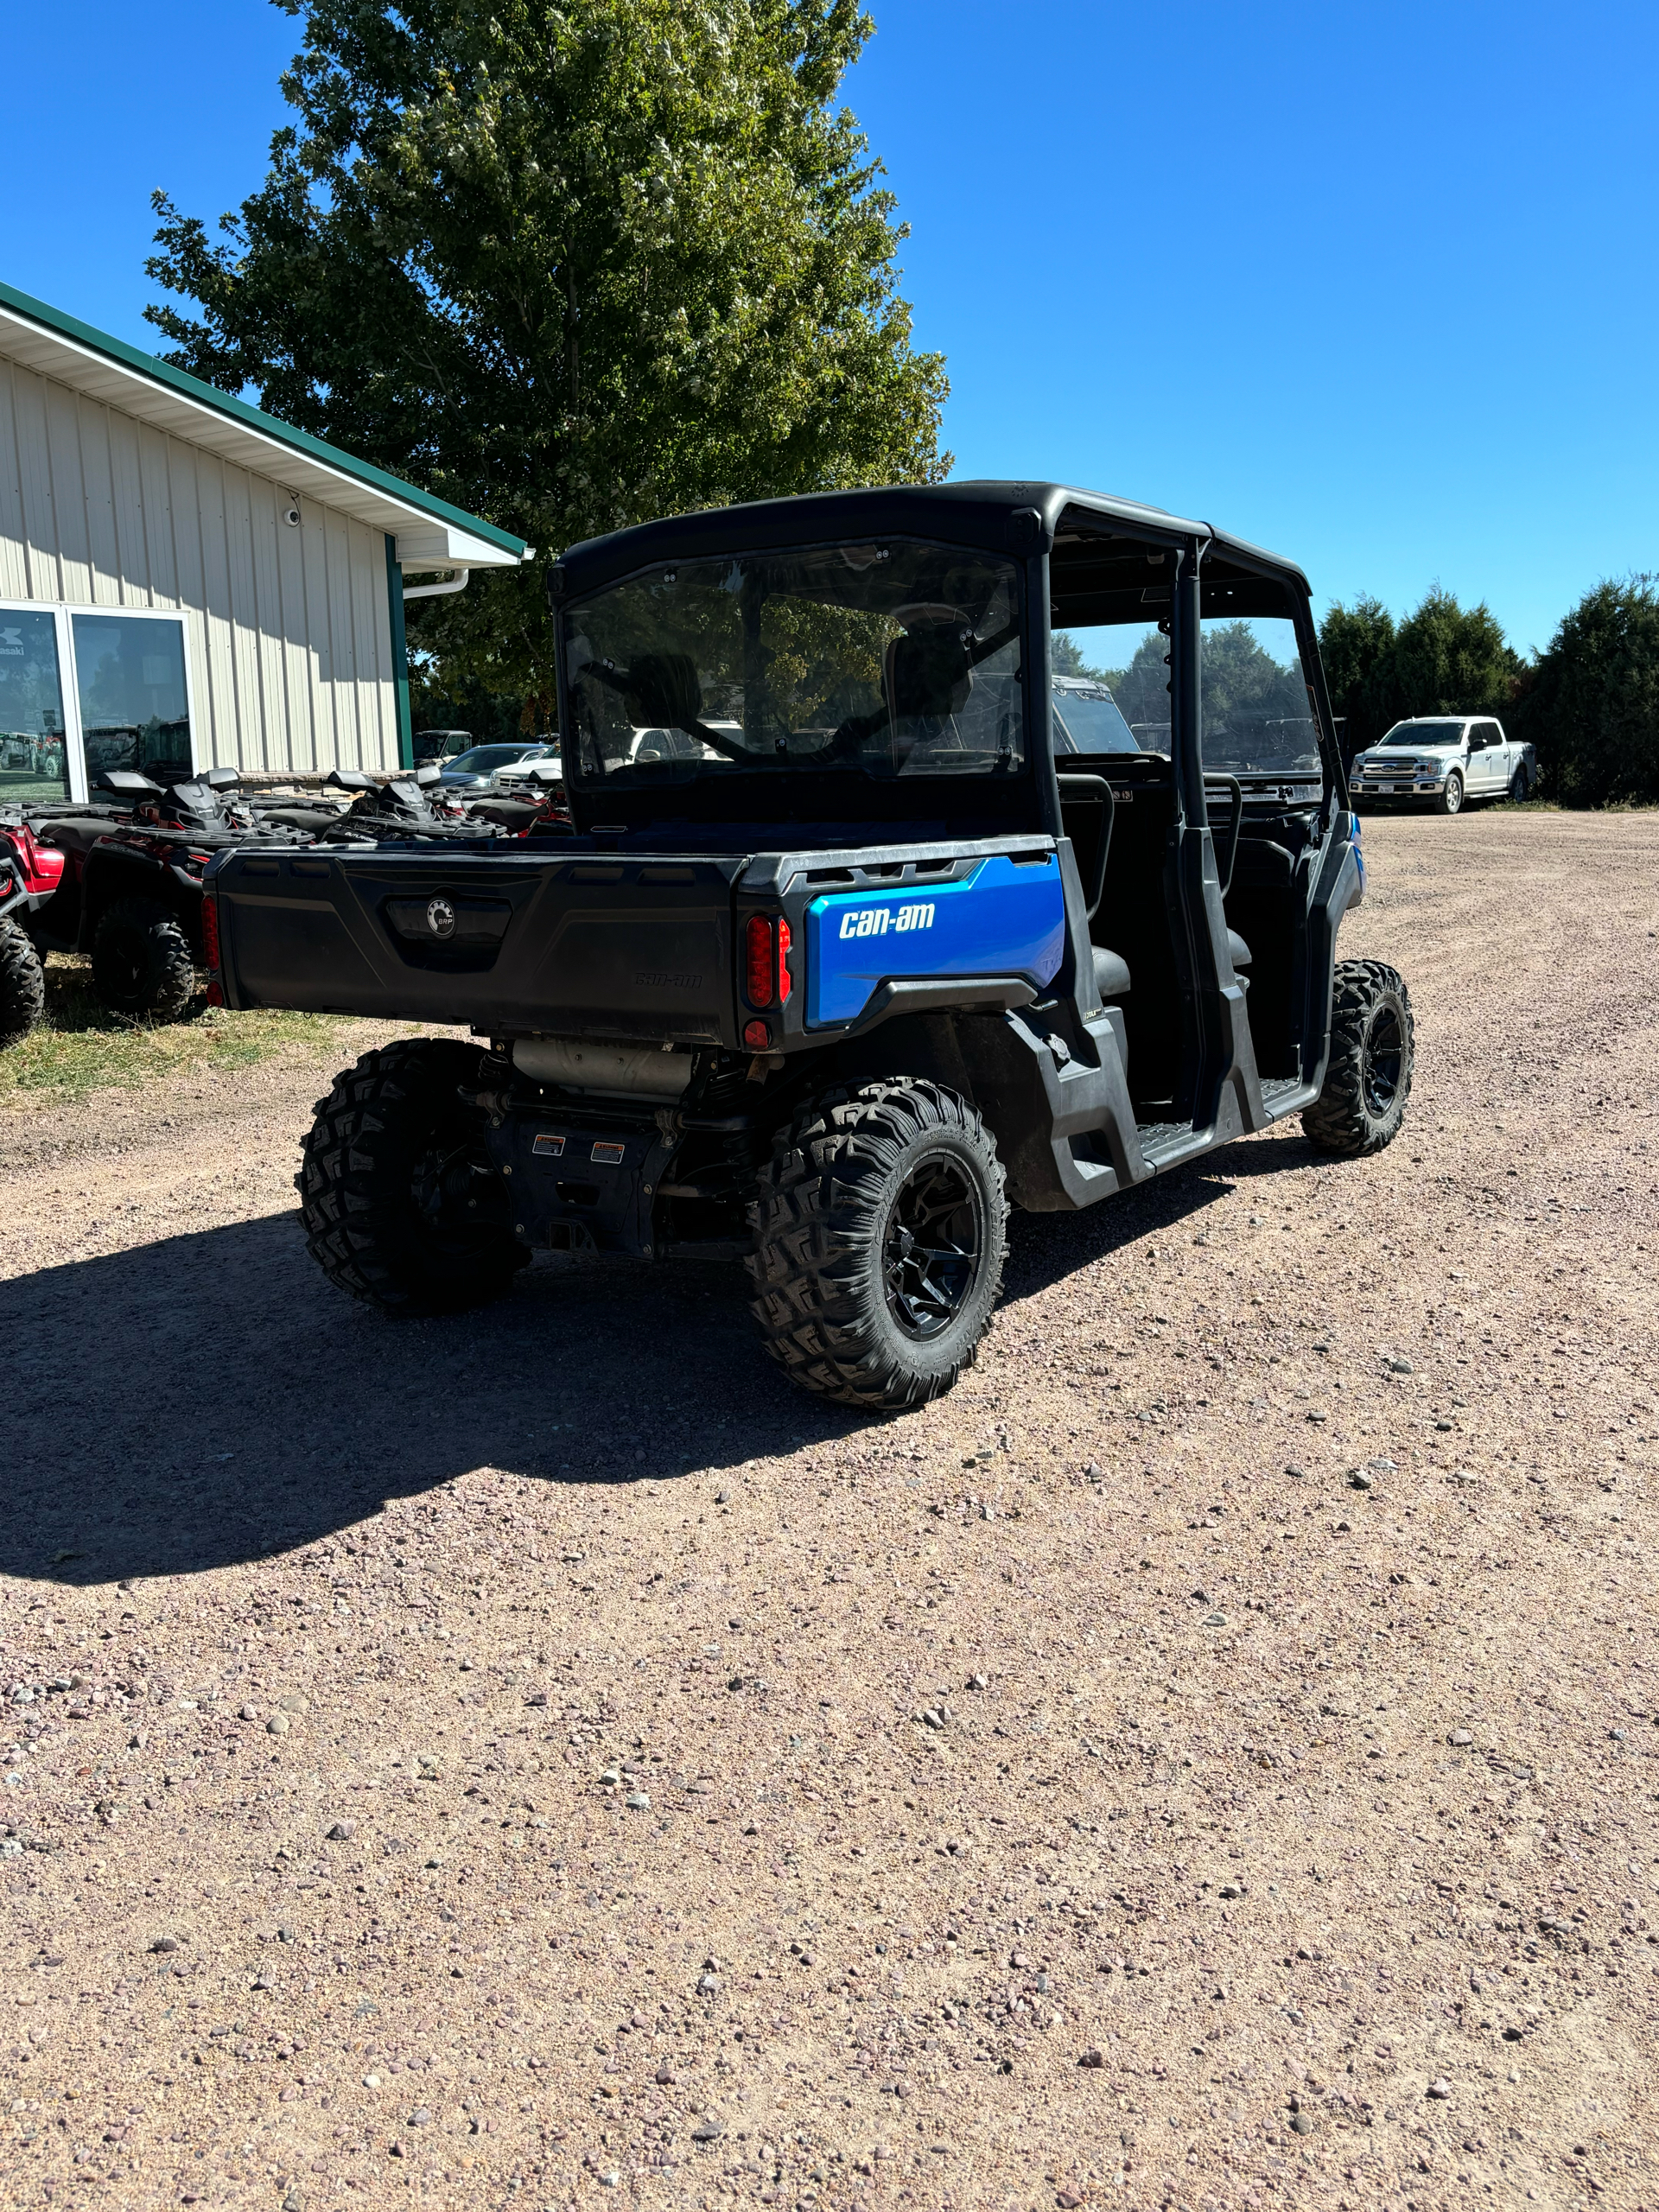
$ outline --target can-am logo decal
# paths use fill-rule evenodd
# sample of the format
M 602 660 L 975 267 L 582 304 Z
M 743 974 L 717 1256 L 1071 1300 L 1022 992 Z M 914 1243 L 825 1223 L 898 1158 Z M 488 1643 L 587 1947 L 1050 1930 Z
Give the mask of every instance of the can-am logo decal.
M 839 937 L 843 940 L 907 932 L 931 928 L 935 916 L 935 905 L 925 904 L 847 911 L 842 916 Z
M 432 936 L 442 939 L 454 936 L 456 925 L 456 913 L 452 903 L 445 898 L 436 897 L 429 901 L 426 910 L 427 923 Z

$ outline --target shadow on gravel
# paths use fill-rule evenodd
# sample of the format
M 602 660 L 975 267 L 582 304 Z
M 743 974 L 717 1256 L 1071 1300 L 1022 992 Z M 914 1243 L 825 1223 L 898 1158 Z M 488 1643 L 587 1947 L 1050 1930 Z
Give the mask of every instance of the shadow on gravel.
M 746 1276 L 735 1267 L 540 1261 L 495 1307 L 440 1321 L 391 1324 L 330 1290 L 306 1255 L 296 1217 L 284 1213 L 60 1266 L 0 1283 L 0 1342 L 7 1345 L 8 1455 L 0 1473 L 0 1573 L 84 1586 L 255 1561 L 364 1520 L 390 1497 L 418 1494 L 481 1465 L 555 1481 L 606 1483 L 707 1473 L 884 1423 L 796 1391 L 763 1355 L 747 1313 Z M 1176 1176 L 1077 1216 L 1015 1216 L 1006 1282 L 1010 1297 L 1030 1297 L 1080 1268 L 1186 1222 L 1241 1175 L 1306 1164 L 1303 1142 L 1241 1143 Z

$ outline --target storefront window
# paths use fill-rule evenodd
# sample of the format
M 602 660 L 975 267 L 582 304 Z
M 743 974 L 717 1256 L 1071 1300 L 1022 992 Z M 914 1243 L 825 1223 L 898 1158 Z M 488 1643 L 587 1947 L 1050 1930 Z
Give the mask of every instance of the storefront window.
M 193 770 L 193 757 L 186 689 L 182 625 L 177 621 L 114 614 L 76 614 L 73 617 L 75 660 L 86 771 L 90 784 L 105 769 L 133 769 L 163 785 L 188 779 Z
M 51 610 L 0 608 L 0 801 L 50 801 L 67 798 L 70 791 L 55 617 Z

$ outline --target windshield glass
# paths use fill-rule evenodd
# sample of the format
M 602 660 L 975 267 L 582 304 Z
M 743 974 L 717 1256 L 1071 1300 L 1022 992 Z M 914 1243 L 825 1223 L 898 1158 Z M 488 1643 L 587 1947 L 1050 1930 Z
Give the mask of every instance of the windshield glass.
M 520 745 L 496 745 L 474 747 L 457 756 L 448 764 L 451 769 L 474 773 L 486 773 L 504 766 L 521 760 L 531 752 L 540 749 Z
M 581 779 L 613 788 L 812 770 L 877 779 L 1006 775 L 1024 765 L 1017 564 L 967 550 L 894 540 L 660 567 L 599 594 L 566 613 L 565 643 Z
M 1056 677 L 1052 688 L 1056 753 L 1125 754 L 1141 751 L 1135 734 L 1106 686 L 1086 684 Z
M 1463 726 L 1461 722 L 1433 721 L 1402 723 L 1390 729 L 1381 742 L 1382 747 L 1396 749 L 1458 744 L 1461 741 Z
M 1319 733 L 1300 658 L 1294 623 L 1287 618 L 1261 617 L 1251 620 L 1204 620 L 1202 626 L 1202 712 L 1204 765 L 1206 770 L 1248 774 L 1319 772 Z
M 1086 629 L 1056 630 L 1052 641 L 1056 752 L 1171 754 L 1171 717 L 1167 627 L 1164 623 L 1116 623 Z

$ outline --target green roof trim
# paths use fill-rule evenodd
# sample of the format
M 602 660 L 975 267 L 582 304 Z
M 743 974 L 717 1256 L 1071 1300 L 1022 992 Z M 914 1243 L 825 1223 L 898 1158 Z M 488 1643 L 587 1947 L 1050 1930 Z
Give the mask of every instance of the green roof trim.
M 455 526 L 522 560 L 530 549 L 527 542 L 197 378 L 167 362 L 0 282 L 0 306 L 224 416 L 443 523 Z

